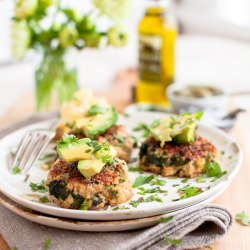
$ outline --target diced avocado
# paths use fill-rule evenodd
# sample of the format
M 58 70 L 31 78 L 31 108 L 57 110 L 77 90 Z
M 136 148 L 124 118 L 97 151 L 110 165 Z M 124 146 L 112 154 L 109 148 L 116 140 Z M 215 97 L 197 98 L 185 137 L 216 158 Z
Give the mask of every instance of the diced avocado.
M 95 159 L 91 160 L 80 160 L 78 163 L 78 169 L 84 177 L 88 178 L 101 172 L 102 169 L 105 164 L 100 160 Z
M 90 138 L 93 138 L 98 135 L 103 133 L 109 128 L 116 124 L 118 117 L 117 111 L 113 108 L 109 108 L 103 113 L 98 113 L 95 115 L 87 116 L 76 120 L 75 127 L 77 130 L 82 129 L 85 135 Z
M 174 137 L 173 140 L 174 142 L 179 144 L 184 143 L 190 143 L 195 141 L 196 137 L 196 127 L 197 127 L 195 123 L 193 123 L 193 124 L 183 130 L 182 133 Z
M 57 151 L 59 155 L 60 158 L 68 162 L 70 162 L 85 159 L 91 159 L 92 157 L 91 151 L 92 152 L 94 148 L 88 145 L 91 141 L 89 138 L 79 139 L 75 138 L 72 136 L 67 136 L 69 137 L 64 136 L 62 140 L 57 143 Z M 71 138 L 71 140 L 68 139 Z
M 197 122 L 201 117 L 202 116 L 202 112 L 196 112 L 198 113 L 191 114 L 185 113 L 181 115 L 177 116 L 171 116 L 167 118 L 163 118 L 155 120 L 150 127 L 150 132 L 153 137 L 157 140 L 161 142 L 161 146 L 163 146 L 166 142 L 170 141 L 174 141 L 176 143 L 189 143 L 193 142 L 196 138 Z

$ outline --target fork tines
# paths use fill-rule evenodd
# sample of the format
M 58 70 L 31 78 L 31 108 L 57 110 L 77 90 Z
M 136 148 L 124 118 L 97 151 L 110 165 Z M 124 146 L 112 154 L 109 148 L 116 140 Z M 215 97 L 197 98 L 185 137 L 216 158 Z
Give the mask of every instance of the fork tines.
M 51 140 L 55 135 L 55 132 L 50 130 L 30 130 L 32 131 L 27 131 L 22 139 L 19 144 L 16 151 L 15 157 L 11 166 L 11 171 L 14 167 L 18 167 L 21 171 L 22 173 L 27 174 L 28 172 L 38 159 L 45 150 L 47 146 Z

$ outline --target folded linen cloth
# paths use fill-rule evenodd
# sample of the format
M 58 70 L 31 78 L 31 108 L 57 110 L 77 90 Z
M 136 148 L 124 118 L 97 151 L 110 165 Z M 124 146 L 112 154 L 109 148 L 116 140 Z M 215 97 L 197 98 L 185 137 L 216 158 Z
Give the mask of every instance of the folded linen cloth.
M 188 208 L 183 212 L 174 216 L 172 219 L 165 223 L 160 223 L 153 227 L 146 229 L 123 232 L 101 233 L 71 231 L 47 227 L 26 220 L 14 214 L 0 204 L 0 232 L 12 247 L 16 246 L 18 250 L 26 250 L 43 249 L 43 243 L 45 239 L 51 239 L 52 241 L 50 249 L 61 250 L 76 250 L 81 249 L 94 250 L 98 249 L 121 250 L 137 250 L 150 249 L 157 250 L 166 249 L 170 250 L 191 249 L 207 246 L 222 238 L 230 228 L 232 224 L 232 217 L 229 211 L 223 207 L 212 205 L 205 205 L 194 208 Z M 26 125 L 49 118 L 52 116 L 34 116 L 4 131 L 0 132 L 0 138 L 10 132 Z
M 78 250 L 82 249 L 93 250 L 99 249 L 120 250 L 141 250 L 146 249 L 161 250 L 166 249 L 171 250 L 192 249 L 207 246 L 222 238 L 230 228 L 232 224 L 232 217 L 229 211 L 223 207 L 212 205 L 205 205 L 195 208 L 190 208 L 183 212 L 174 216 L 169 222 L 159 224 L 153 227 L 141 230 L 137 230 L 121 232 L 109 232 L 105 233 L 81 232 L 71 231 L 47 227 L 26 220 L 14 214 L 0 204 L 0 232 L 12 247 L 16 246 L 18 250 L 26 250 L 43 249 L 43 242 L 47 239 L 51 239 L 51 245 L 50 249 L 57 250 Z M 179 244 L 170 244 L 171 240 L 175 243 Z

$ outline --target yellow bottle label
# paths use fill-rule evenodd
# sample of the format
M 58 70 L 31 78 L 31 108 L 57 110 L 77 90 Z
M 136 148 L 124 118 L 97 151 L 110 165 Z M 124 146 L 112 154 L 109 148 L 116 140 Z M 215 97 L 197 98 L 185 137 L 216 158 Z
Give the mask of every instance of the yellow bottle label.
M 139 78 L 144 81 L 148 82 L 161 83 L 162 79 L 162 69 L 161 58 L 163 41 L 161 36 L 144 35 L 140 35 L 139 38 Z

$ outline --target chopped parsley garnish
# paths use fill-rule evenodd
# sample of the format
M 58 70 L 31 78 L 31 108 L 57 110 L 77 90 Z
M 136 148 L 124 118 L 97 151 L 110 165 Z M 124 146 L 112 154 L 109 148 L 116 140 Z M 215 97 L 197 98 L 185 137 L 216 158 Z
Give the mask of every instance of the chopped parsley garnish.
M 92 105 L 87 112 L 87 115 L 90 116 L 94 116 L 98 114 L 102 114 L 106 112 L 107 112 L 108 108 L 95 104 L 96 105 Z
M 247 214 L 243 211 L 239 213 L 237 213 L 235 217 L 236 221 L 245 226 L 250 226 L 250 220 Z
M 140 123 L 132 130 L 137 132 L 142 131 L 143 134 L 142 135 L 144 138 L 149 137 L 150 133 L 150 129 L 149 126 L 144 123 Z
M 171 239 L 167 237 L 165 237 L 164 240 L 168 245 L 178 245 L 183 241 L 180 239 Z
M 172 187 L 176 187 L 181 185 L 180 184 L 173 184 Z
M 180 182 L 185 183 L 186 183 L 190 180 L 188 179 L 184 179 Z
M 201 188 L 197 187 L 193 187 L 185 186 L 185 187 L 178 189 L 178 192 L 180 196 L 180 199 L 184 199 L 195 196 L 203 192 Z
M 152 186 L 153 185 L 155 185 L 164 186 L 166 184 L 166 180 L 155 178 L 151 181 Z
M 205 183 L 206 182 L 205 178 L 201 176 L 202 177 L 197 177 L 196 180 L 196 182 L 201 183 Z
M 88 206 L 85 204 L 84 205 L 80 205 L 82 206 L 78 209 L 81 210 L 88 210 Z
M 221 150 L 221 155 L 224 155 L 225 153 L 225 151 L 223 150 Z
M 138 200 L 131 200 L 129 204 L 130 205 L 135 208 L 137 208 L 140 203 Z
M 165 218 L 163 217 L 161 217 L 159 221 L 162 223 L 166 223 L 170 221 L 174 218 L 174 216 L 170 216 Z
M 118 142 L 118 146 L 121 147 L 125 145 L 125 141 L 124 137 L 116 135 L 114 137 Z
M 152 195 L 148 197 L 143 201 L 148 202 L 153 202 L 154 201 L 163 203 L 161 202 L 163 202 L 161 198 L 155 195 Z
M 42 196 L 44 197 L 40 197 L 39 200 L 40 202 L 45 203 L 49 202 L 49 200 L 47 196 Z
M 144 195 L 150 193 L 161 193 L 168 194 L 168 191 L 167 190 L 163 190 L 159 187 L 155 187 L 147 189 L 146 189 L 143 187 L 142 187 L 137 188 L 141 191 L 137 193 L 141 195 Z
M 36 192 L 45 193 L 46 191 L 45 185 L 45 181 L 44 180 L 40 183 L 35 183 L 31 182 L 30 185 L 29 185 L 32 191 L 32 192 Z
M 116 207 L 112 209 L 113 211 L 122 210 L 128 210 L 129 208 L 130 207 L 122 206 L 120 207 Z
M 21 170 L 19 167 L 15 166 L 14 168 L 13 166 L 12 172 L 14 175 L 18 174 L 22 171 Z
M 137 177 L 134 182 L 132 187 L 135 188 L 139 187 L 140 186 L 148 183 L 153 179 L 156 177 L 153 175 L 145 176 L 141 175 Z
M 129 118 L 130 116 L 131 115 L 125 112 L 123 114 L 124 117 Z
M 233 160 L 231 159 L 233 158 L 231 154 L 229 157 L 228 155 L 228 159 L 231 160 Z
M 46 239 L 43 244 L 44 244 L 44 248 L 47 249 L 49 249 L 50 246 L 52 241 L 50 240 L 52 239 Z
M 140 167 L 141 166 L 137 166 L 133 167 L 129 167 L 128 171 L 131 172 L 142 172 L 142 171 Z

